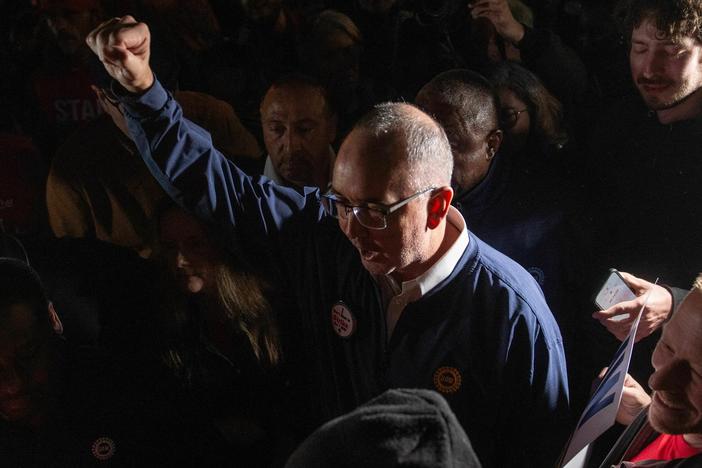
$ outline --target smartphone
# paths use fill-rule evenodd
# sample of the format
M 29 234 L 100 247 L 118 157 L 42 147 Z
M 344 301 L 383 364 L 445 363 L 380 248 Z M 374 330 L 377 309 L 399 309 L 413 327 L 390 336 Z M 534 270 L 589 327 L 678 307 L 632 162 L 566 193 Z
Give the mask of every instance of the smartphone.
M 616 304 L 621 302 L 635 299 L 637 297 L 633 291 L 628 286 L 619 272 L 615 269 L 610 269 L 609 274 L 603 285 L 595 296 L 594 303 L 602 310 L 607 309 Z M 628 318 L 629 314 L 623 314 L 611 318 L 614 320 L 623 320 Z

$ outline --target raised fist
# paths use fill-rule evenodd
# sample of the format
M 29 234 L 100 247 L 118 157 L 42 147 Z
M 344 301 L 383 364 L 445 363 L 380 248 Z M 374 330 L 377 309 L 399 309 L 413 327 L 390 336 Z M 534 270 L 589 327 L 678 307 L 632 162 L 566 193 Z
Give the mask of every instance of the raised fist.
M 114 18 L 102 23 L 87 36 L 86 41 L 88 45 L 104 65 L 108 73 L 130 92 L 139 93 L 148 89 L 153 83 L 153 73 L 149 65 L 150 49 L 150 32 L 146 24 L 138 22 L 131 16 L 125 16 L 120 18 Z
M 524 26 L 517 21 L 512 14 L 507 0 L 471 0 L 468 4 L 469 11 L 474 19 L 481 18 L 487 18 L 494 26 L 499 35 L 512 44 L 518 44 L 524 36 L 525 32 Z

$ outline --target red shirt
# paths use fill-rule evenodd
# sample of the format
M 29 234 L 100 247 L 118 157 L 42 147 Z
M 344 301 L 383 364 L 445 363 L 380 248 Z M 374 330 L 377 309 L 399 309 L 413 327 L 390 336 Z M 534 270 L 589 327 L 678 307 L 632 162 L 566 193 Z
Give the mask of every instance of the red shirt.
M 702 450 L 691 446 L 684 440 L 683 435 L 677 435 L 662 434 L 629 461 L 658 460 L 671 460 L 691 457 L 701 452 Z

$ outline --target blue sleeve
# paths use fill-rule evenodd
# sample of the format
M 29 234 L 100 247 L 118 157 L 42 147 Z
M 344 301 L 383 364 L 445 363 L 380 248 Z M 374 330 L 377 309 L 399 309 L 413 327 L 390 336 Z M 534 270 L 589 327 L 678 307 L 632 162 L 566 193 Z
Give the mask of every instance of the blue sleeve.
M 508 372 L 516 376 L 530 369 L 529 389 L 512 388 L 515 393 L 526 392 L 520 396 L 515 395 L 515 405 L 522 405 L 523 417 L 521 424 L 516 421 L 513 428 L 517 433 L 513 434 L 514 440 L 522 440 L 521 446 L 525 451 L 523 460 L 539 461 L 533 466 L 553 466 L 567 440 L 570 427 L 567 371 L 562 340 L 553 319 L 537 319 L 535 315 L 527 312 L 520 316 L 514 326 L 507 366 Z M 544 302 L 542 312 L 550 314 Z
M 131 136 L 149 170 L 169 196 L 180 205 L 207 221 L 230 228 L 244 228 L 249 235 L 261 235 L 269 238 L 275 236 L 290 219 L 305 212 L 313 219 L 318 219 L 322 216 L 318 189 L 306 188 L 302 194 L 293 189 L 279 186 L 264 177 L 251 177 L 245 174 L 215 148 L 208 132 L 183 117 L 181 107 L 156 79 L 153 86 L 142 95 L 123 95 L 121 99 Z

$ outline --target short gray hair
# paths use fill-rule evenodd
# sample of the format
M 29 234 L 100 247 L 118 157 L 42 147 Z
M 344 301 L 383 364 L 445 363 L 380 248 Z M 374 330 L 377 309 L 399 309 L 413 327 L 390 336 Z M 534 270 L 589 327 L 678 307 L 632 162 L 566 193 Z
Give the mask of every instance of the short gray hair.
M 446 186 L 450 185 L 453 166 L 453 159 L 451 149 L 446 135 L 442 127 L 431 117 L 412 104 L 387 102 L 377 105 L 357 122 L 353 129 L 363 131 L 377 139 L 400 138 L 405 145 L 404 160 L 407 170 L 406 186 L 413 190 L 420 190 L 430 186 Z

